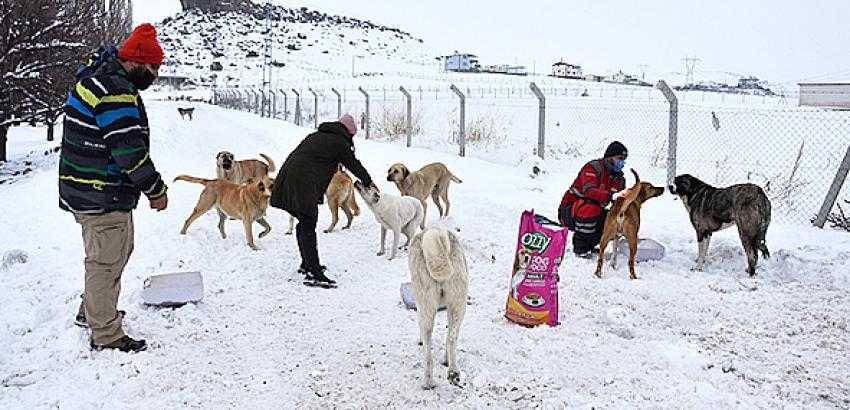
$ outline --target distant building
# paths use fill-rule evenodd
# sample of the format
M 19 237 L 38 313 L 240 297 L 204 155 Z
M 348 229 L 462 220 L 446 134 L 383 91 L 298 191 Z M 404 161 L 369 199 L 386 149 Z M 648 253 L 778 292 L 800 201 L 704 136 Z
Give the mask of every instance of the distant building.
M 502 64 L 497 65 L 492 65 L 486 66 L 480 71 L 487 73 L 505 74 L 512 75 L 521 75 L 523 76 L 528 74 L 527 66 L 514 65 Z
M 850 82 L 823 82 L 819 83 L 799 83 L 800 90 L 799 97 L 799 106 L 809 106 L 835 108 L 850 109 Z
M 749 77 L 739 78 L 737 88 L 744 89 L 763 89 L 763 82 L 756 77 L 751 76 Z
M 475 72 L 479 71 L 481 67 L 477 56 L 472 54 L 455 52 L 454 54 L 442 57 L 444 64 L 444 70 L 447 71 L 470 72 Z
M 601 82 L 605 80 L 605 76 L 592 74 L 588 74 L 583 77 L 587 81 Z
M 560 61 L 552 64 L 552 76 L 561 78 L 584 79 L 581 66 L 567 63 Z
M 167 75 L 163 74 L 158 76 L 155 81 L 155 84 L 169 86 L 178 89 L 186 85 L 192 84 L 188 77 L 184 76 L 172 75 Z

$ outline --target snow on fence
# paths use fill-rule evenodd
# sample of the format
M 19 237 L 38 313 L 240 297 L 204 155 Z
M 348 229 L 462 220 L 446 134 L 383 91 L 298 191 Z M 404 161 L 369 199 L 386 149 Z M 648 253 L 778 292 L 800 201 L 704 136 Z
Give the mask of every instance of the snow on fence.
M 619 140 L 630 148 L 629 163 L 637 169 L 655 168 L 668 174 L 668 184 L 674 174 L 690 173 L 718 187 L 748 182 L 761 186 L 772 201 L 775 222 L 822 224 L 837 202 L 850 197 L 850 188 L 844 186 L 845 173 L 838 172 L 850 151 L 850 112 L 791 106 L 784 97 L 759 97 L 755 103 L 744 97 L 697 99 L 687 93 L 670 91 L 665 98 L 663 81 L 656 87 L 563 87 L 505 84 L 458 84 L 451 86 L 430 83 L 403 86 L 384 84 L 330 88 L 296 87 L 290 90 L 216 89 L 213 100 L 216 104 L 295 122 L 307 126 L 338 118 L 340 112 L 350 112 L 357 120 L 363 137 L 479 158 L 512 165 L 531 155 L 550 161 L 582 161 L 599 156 L 610 141 Z

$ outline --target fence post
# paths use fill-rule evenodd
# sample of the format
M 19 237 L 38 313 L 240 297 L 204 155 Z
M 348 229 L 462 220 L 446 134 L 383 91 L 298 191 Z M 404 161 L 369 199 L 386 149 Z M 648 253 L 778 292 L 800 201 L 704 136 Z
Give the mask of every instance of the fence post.
M 530 87 L 533 92 L 539 101 L 538 130 L 538 141 L 537 154 L 541 159 L 545 159 L 545 113 L 546 107 L 545 96 L 534 82 L 530 82 Z
M 847 150 L 830 188 L 814 223 L 818 228 L 823 228 L 827 218 L 835 203 L 850 170 L 850 146 L 848 146 Z
M 406 146 L 411 148 L 412 144 L 412 133 L 413 129 L 412 124 L 412 107 L 411 96 L 407 90 L 402 86 L 400 86 L 399 89 L 404 95 L 406 100 L 406 129 L 407 137 Z
M 369 94 L 362 87 L 358 87 L 358 89 L 365 97 L 365 128 L 366 134 L 365 138 L 369 140 L 370 134 L 370 101 Z
M 668 138 L 667 161 L 667 185 L 671 186 L 674 180 L 676 171 L 677 147 L 678 117 L 678 101 L 676 96 L 672 89 L 668 86 L 664 80 L 659 80 L 656 86 L 662 92 L 669 103 L 669 119 Z
M 300 93 L 293 88 L 291 91 L 295 94 L 296 98 L 295 105 L 294 119 L 294 123 L 297 125 L 301 125 L 301 112 L 300 97 Z
M 271 102 L 271 117 L 273 118 L 277 118 L 277 101 L 276 96 L 277 98 L 276 92 L 273 90 L 270 91 L 272 97 Z
M 450 84 L 450 89 L 459 97 L 460 103 L 460 112 L 459 135 L 459 155 L 464 158 L 465 154 L 465 97 L 461 90 L 457 88 L 454 84 Z
M 260 106 L 259 104 L 260 111 L 259 113 L 261 117 L 265 117 L 266 115 L 266 104 L 267 98 L 266 93 L 265 91 L 261 89 L 262 90 L 258 90 L 261 96 L 260 99 Z
M 288 119 L 288 100 L 286 92 L 282 89 L 277 90 L 282 93 L 284 100 L 283 115 L 283 119 L 286 120 Z
M 341 95 L 335 88 L 331 88 L 331 91 L 336 95 L 337 99 L 337 118 L 341 118 L 341 109 L 342 99 Z
M 313 94 L 314 98 L 314 128 L 318 128 L 318 114 L 319 116 L 318 107 L 318 96 L 316 92 L 311 88 L 308 87 L 308 91 L 309 91 Z

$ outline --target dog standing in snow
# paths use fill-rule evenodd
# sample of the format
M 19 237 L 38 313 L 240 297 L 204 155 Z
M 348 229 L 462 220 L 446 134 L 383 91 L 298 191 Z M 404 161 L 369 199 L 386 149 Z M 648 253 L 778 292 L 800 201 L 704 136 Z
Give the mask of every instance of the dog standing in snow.
M 419 324 L 421 342 L 425 360 L 424 389 L 434 388 L 432 373 L 433 367 L 433 358 L 431 348 L 431 340 L 434 322 L 438 306 L 446 305 L 448 317 L 448 328 L 445 348 L 449 382 L 456 385 L 460 384 L 460 374 L 458 370 L 456 353 L 459 330 L 465 314 L 468 290 L 468 273 L 465 255 L 458 239 L 453 233 L 442 228 L 429 228 L 412 238 L 410 248 L 409 265 Z
M 373 186 L 366 187 L 358 180 L 354 185 L 355 189 L 361 196 L 366 204 L 370 208 L 381 227 L 381 246 L 377 256 L 385 255 L 386 230 L 393 230 L 393 243 L 388 260 L 395 258 L 396 251 L 399 247 L 399 234 L 403 233 L 407 239 L 403 246 L 407 247 L 416 233 L 419 225 L 424 217 L 424 213 L 420 200 L 407 196 L 401 197 L 389 194 L 381 193 Z

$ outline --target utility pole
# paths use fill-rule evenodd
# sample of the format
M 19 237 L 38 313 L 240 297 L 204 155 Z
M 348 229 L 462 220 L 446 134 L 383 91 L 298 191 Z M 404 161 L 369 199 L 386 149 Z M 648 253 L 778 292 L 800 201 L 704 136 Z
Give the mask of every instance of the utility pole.
M 686 78 L 685 81 L 686 85 L 693 84 L 694 80 L 694 70 L 696 63 L 700 61 L 700 59 L 694 56 L 695 57 L 686 57 L 682 59 L 685 65 Z
M 272 77 L 272 21 L 271 17 L 272 6 L 271 2 L 267 0 L 265 3 L 265 26 L 263 75 L 262 83 L 263 97 L 262 106 L 264 110 L 267 106 L 266 96 L 269 96 L 271 91 Z
M 639 67 L 641 71 L 641 79 L 644 80 L 645 80 L 646 69 L 649 67 L 647 64 L 640 64 Z

